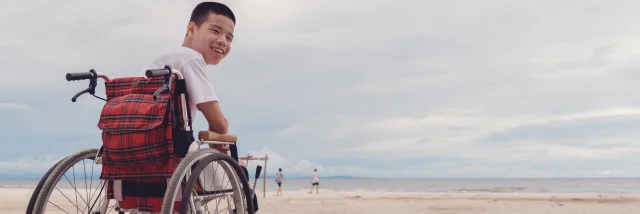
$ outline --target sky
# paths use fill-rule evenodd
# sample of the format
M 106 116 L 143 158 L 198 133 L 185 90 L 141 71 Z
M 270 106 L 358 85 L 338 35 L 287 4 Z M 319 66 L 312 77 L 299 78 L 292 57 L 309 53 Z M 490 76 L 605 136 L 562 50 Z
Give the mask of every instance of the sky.
M 409 178 L 545 177 L 640 177 L 640 95 L 640 30 L 637 26 L 639 1 L 574 1 L 552 0 L 524 1 L 490 0 L 483 1 L 363 0 L 259 0 L 226 0 L 238 18 L 231 51 L 219 66 L 208 66 L 208 75 L 218 94 L 223 111 L 230 123 L 230 132 L 239 136 L 240 155 L 269 156 L 268 175 L 272 176 L 277 168 L 283 168 L 284 176 L 310 176 L 316 167 L 322 176 L 345 175 L 364 177 Z M 67 82 L 63 76 L 69 72 L 84 72 L 94 69 L 112 77 L 139 76 L 153 58 L 181 44 L 191 10 L 199 1 L 140 0 L 136 1 L 57 1 L 10 0 L 0 3 L 0 134 L 0 174 L 43 173 L 58 159 L 84 148 L 99 148 L 101 141 L 97 121 L 103 102 L 85 94 L 74 103 L 69 100 L 76 93 L 86 88 L 88 81 Z M 193 128 L 202 131 L 208 126 L 200 113 Z M 97 95 L 105 93 L 101 79 Z

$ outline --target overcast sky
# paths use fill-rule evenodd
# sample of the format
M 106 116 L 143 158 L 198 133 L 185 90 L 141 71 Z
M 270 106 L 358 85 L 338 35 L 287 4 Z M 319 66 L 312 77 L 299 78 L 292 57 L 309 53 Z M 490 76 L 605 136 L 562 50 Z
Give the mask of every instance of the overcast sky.
M 640 1 L 571 1 L 549 0 L 526 1 L 488 0 L 481 1 L 365 0 L 259 0 L 226 0 L 238 17 L 231 54 L 219 65 L 208 67 L 209 77 L 219 95 L 224 113 L 230 119 L 230 132 L 239 135 L 240 154 L 269 155 L 269 176 L 280 166 L 287 175 L 310 175 L 315 167 L 324 175 L 395 177 L 572 177 L 639 176 L 640 152 L 640 30 L 638 26 Z M 142 0 L 136 1 L 39 1 L 11 0 L 0 3 L 0 154 L 0 173 L 44 172 L 55 160 L 81 149 L 99 147 L 101 142 L 97 121 L 103 102 L 85 94 L 74 104 L 69 99 L 89 82 L 67 82 L 63 76 L 68 72 L 84 72 L 94 69 L 114 77 L 141 75 L 147 63 L 159 54 L 181 44 L 191 10 L 199 1 Z M 205 119 L 199 113 L 195 130 L 207 129 Z M 102 80 L 97 94 L 104 95 Z

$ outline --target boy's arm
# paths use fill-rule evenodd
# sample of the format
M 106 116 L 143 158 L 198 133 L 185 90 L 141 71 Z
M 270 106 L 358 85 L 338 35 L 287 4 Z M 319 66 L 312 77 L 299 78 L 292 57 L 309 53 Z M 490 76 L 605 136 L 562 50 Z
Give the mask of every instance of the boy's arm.
M 208 123 L 208 130 L 222 134 L 226 134 L 228 131 L 228 123 L 222 112 L 221 108 L 218 101 L 218 98 L 206 74 L 206 64 L 202 58 L 196 58 L 187 62 L 183 66 L 183 74 L 186 81 L 187 87 L 191 102 L 195 103 L 197 107 L 202 113 Z
M 206 102 L 197 104 L 197 106 L 200 110 L 207 121 L 209 125 L 209 130 L 221 134 L 226 134 L 228 131 L 228 120 L 223 114 L 219 104 L 217 101 Z

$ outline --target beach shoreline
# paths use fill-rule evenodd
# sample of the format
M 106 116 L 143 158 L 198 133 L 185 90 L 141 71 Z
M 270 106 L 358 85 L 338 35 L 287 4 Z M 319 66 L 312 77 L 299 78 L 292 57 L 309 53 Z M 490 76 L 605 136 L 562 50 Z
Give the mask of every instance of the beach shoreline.
M 286 214 L 301 213 L 310 214 L 333 213 L 456 213 L 493 213 L 497 214 L 518 213 L 532 214 L 537 213 L 553 214 L 558 213 L 637 213 L 640 209 L 640 194 L 584 193 L 527 193 L 465 192 L 403 192 L 381 191 L 345 191 L 320 189 L 320 194 L 313 193 L 309 195 L 308 190 L 283 190 L 284 196 L 276 196 L 275 191 L 267 191 L 264 199 L 262 192 L 258 192 L 260 203 L 260 214 L 269 213 L 282 213 Z M 29 188 L 0 188 L 0 213 L 24 213 L 26 206 L 33 190 Z

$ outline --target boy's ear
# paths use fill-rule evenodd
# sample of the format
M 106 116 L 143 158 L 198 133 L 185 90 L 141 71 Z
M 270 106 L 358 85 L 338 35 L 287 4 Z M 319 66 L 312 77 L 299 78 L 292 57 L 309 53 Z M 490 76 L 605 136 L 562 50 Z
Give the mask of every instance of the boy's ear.
M 194 22 L 189 22 L 187 26 L 187 32 L 186 37 L 189 37 L 194 35 L 196 30 L 197 30 L 197 28 Z

